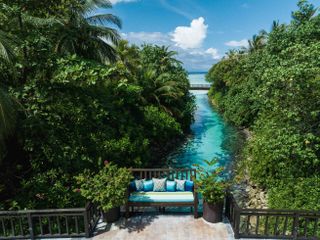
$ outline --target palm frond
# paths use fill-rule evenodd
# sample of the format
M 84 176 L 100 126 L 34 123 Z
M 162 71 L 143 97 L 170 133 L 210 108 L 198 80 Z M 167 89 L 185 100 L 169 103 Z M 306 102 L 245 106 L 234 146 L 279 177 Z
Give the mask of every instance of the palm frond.
M 109 9 L 107 8 L 112 8 L 112 5 L 110 1 L 106 0 L 85 0 L 83 5 L 82 6 L 81 12 L 84 16 L 84 14 L 88 14 L 92 13 L 96 10 L 100 8 Z
M 104 21 L 108 21 L 117 25 L 121 25 L 120 19 L 111 14 L 104 14 L 90 17 L 86 19 L 81 13 L 74 11 L 70 17 L 61 28 L 60 32 L 65 33 L 58 37 L 55 49 L 61 54 L 75 54 L 104 63 L 109 62 L 114 62 L 117 57 L 117 53 L 115 49 L 121 38 L 117 30 L 109 27 L 96 24 Z M 88 3 L 99 5 L 106 1 L 88 1 Z
M 87 25 L 87 29 L 90 34 L 90 35 L 97 36 L 101 38 L 111 42 L 112 44 L 117 45 L 119 41 L 121 38 L 117 30 L 116 30 L 112 28 L 100 26 L 89 25 L 88 27 Z
M 68 31 L 61 35 L 57 42 L 55 46 L 55 52 L 62 54 L 63 54 L 67 53 L 72 54 L 76 53 L 76 51 L 74 43 L 74 37 L 72 37 L 72 33 L 69 32 L 71 31 Z
M 5 32 L 0 30 L 0 59 L 2 59 L 6 61 L 8 63 L 12 62 L 11 61 L 15 56 L 14 50 L 13 49 L 14 44 L 15 46 L 15 41 L 10 37 Z
M 122 23 L 120 19 L 116 16 L 112 14 L 97 14 L 99 15 L 94 15 L 86 18 L 86 19 L 88 22 L 89 23 L 97 25 L 97 24 L 104 25 L 105 23 L 112 24 L 116 25 L 119 29 L 120 28 L 122 27 Z
M 114 47 L 107 43 L 102 39 L 98 37 L 96 38 L 95 39 L 95 44 L 97 48 L 97 50 L 95 56 L 92 58 L 98 61 L 106 63 L 107 62 L 115 62 L 116 60 L 116 50 Z

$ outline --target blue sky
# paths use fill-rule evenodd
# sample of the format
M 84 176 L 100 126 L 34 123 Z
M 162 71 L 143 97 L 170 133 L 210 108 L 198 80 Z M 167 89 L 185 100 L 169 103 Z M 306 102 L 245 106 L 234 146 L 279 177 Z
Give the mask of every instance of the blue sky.
M 121 30 L 122 36 L 134 44 L 151 43 L 162 45 L 169 45 L 171 48 L 179 53 L 178 57 L 184 64 L 185 68 L 189 71 L 206 71 L 225 54 L 228 49 L 247 45 L 247 40 L 262 29 L 269 30 L 273 20 L 278 20 L 282 23 L 286 23 L 290 22 L 292 11 L 297 9 L 295 0 L 111 0 L 114 8 L 110 11 L 121 18 L 123 22 L 123 26 Z M 320 4 L 320 0 L 309 0 L 318 7 Z

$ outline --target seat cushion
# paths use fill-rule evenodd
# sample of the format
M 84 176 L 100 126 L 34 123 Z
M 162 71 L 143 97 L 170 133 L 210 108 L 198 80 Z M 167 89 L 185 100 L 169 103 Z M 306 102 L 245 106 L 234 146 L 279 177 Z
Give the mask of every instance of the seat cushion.
M 151 203 L 170 202 L 175 202 L 180 203 L 178 202 L 189 203 L 194 202 L 194 197 L 192 192 L 134 192 L 130 194 L 129 198 L 129 202 L 147 202 Z

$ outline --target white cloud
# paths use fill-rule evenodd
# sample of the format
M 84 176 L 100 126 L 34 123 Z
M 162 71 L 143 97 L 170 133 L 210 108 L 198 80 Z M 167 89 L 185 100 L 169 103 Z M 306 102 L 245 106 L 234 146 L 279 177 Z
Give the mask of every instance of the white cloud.
M 225 43 L 226 46 L 235 47 L 247 47 L 248 45 L 248 40 L 246 39 L 242 39 L 244 40 L 237 41 L 233 40 Z
M 171 39 L 175 44 L 177 46 L 183 49 L 190 49 L 197 48 L 201 47 L 202 44 L 204 39 L 206 38 L 208 25 L 205 25 L 204 22 L 205 21 L 203 17 L 200 17 L 200 18 L 192 20 L 190 26 L 179 26 L 176 28 L 172 34 L 172 39 Z
M 200 18 L 192 21 L 189 27 L 177 27 L 174 33 L 150 32 L 129 32 L 121 34 L 123 38 L 128 40 L 130 43 L 140 45 L 144 43 L 154 44 L 161 45 L 170 46 L 170 50 L 176 51 L 179 54 L 175 57 L 183 62 L 186 69 L 190 71 L 208 70 L 212 65 L 214 63 L 218 61 L 221 57 L 217 49 L 211 48 L 206 49 L 201 47 L 202 43 L 206 36 L 207 27 L 204 23 L 204 18 Z M 178 34 L 180 38 L 174 38 L 178 36 L 174 34 Z M 193 38 L 189 40 L 189 34 Z
M 114 5 L 121 2 L 135 2 L 140 0 L 109 0 L 112 4 L 113 5 Z
M 206 58 L 210 57 L 212 59 L 217 60 L 221 58 L 221 56 L 219 54 L 218 49 L 212 48 L 210 48 L 206 50 L 202 49 L 197 49 L 192 51 L 188 50 L 189 51 L 185 50 L 184 51 L 189 53 L 191 55 Z
M 206 50 L 205 53 L 210 54 L 212 58 L 212 59 L 217 60 L 221 58 L 221 56 L 219 54 L 217 49 L 213 48 L 210 48 Z

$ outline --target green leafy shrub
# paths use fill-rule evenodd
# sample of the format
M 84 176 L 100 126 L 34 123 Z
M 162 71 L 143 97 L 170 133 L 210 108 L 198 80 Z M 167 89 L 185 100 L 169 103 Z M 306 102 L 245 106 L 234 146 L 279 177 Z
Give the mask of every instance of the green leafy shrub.
M 97 204 L 103 211 L 107 211 L 113 208 L 118 207 L 125 204 L 127 200 L 126 192 L 127 192 L 132 175 L 130 171 L 126 168 L 120 168 L 116 165 L 111 163 L 106 163 L 104 168 L 99 171 L 98 173 L 94 173 L 87 170 L 83 173 L 76 177 L 77 182 L 79 185 L 79 189 L 74 190 L 80 193 L 83 197 L 90 201 Z
M 181 126 L 177 123 L 175 119 L 165 112 L 156 107 L 152 106 L 149 106 L 144 109 L 144 116 L 145 122 L 146 132 L 150 139 L 154 139 L 158 136 L 160 143 L 165 143 L 162 141 L 165 141 L 173 137 L 178 136 L 182 134 Z
M 268 203 L 271 208 L 292 209 L 318 210 L 320 210 L 320 180 L 319 176 L 310 177 L 302 178 L 291 178 L 274 181 L 271 186 L 268 192 Z
M 72 175 L 64 173 L 62 169 L 51 169 L 30 178 L 22 181 L 22 187 L 21 191 L 17 197 L 17 208 L 23 207 L 29 209 L 36 209 L 76 207 L 85 207 L 85 200 L 82 196 L 77 193 L 73 191 L 76 183 Z
M 203 197 L 204 201 L 210 204 L 220 203 L 224 201 L 225 196 L 226 192 L 227 184 L 223 178 L 222 179 L 222 174 L 223 168 L 217 166 L 218 162 L 216 159 L 209 161 L 205 160 L 206 166 L 205 168 L 198 164 L 193 165 L 197 168 L 197 179 L 194 179 L 197 190 Z

